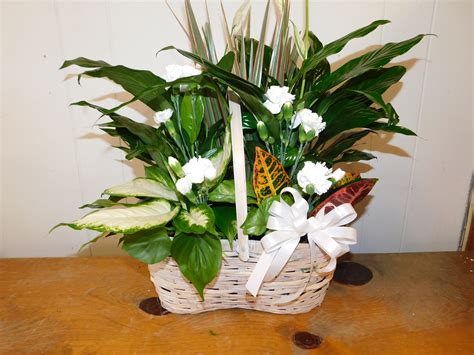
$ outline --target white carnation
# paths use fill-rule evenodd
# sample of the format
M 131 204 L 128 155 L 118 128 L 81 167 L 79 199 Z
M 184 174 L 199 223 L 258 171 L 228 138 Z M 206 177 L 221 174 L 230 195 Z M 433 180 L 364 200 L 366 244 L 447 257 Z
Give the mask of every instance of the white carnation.
M 326 193 L 332 185 L 331 179 L 334 179 L 336 181 L 340 180 L 344 174 L 344 170 L 338 169 L 333 172 L 332 169 L 328 168 L 325 163 L 321 162 L 314 163 L 306 161 L 302 169 L 298 172 L 297 177 L 298 184 L 302 188 L 304 192 L 308 193 L 307 188 L 308 185 L 312 185 L 316 194 L 320 195 Z
M 191 182 L 196 184 L 201 183 L 206 179 L 211 180 L 215 178 L 217 172 L 212 163 L 209 159 L 199 157 L 197 158 L 193 158 L 186 163 L 183 167 L 183 170 L 187 178 L 189 178 Z
M 197 75 L 201 74 L 201 70 L 198 69 L 190 65 L 179 65 L 174 64 L 166 66 L 166 72 L 164 76 L 164 78 L 167 82 L 171 82 L 184 77 L 188 77 Z
M 154 118 L 155 122 L 159 125 L 160 125 L 168 121 L 171 117 L 173 113 L 173 111 L 171 108 L 167 108 L 167 109 L 155 113 Z
M 288 102 L 293 103 L 295 96 L 289 93 L 289 88 L 285 86 L 281 87 L 277 86 L 270 86 L 265 95 L 267 99 L 264 103 L 264 105 L 271 113 L 276 114 L 280 113 L 281 109 L 284 104 Z
M 182 178 L 181 178 L 176 181 L 176 187 L 179 192 L 184 195 L 185 195 L 191 191 L 192 189 L 192 184 L 191 180 L 187 177 L 186 176 Z
M 306 109 L 299 110 L 294 116 L 292 124 L 292 128 L 297 128 L 301 123 L 306 134 L 310 131 L 314 131 L 317 137 L 325 128 L 326 124 L 318 114 L 310 110 L 305 108 Z

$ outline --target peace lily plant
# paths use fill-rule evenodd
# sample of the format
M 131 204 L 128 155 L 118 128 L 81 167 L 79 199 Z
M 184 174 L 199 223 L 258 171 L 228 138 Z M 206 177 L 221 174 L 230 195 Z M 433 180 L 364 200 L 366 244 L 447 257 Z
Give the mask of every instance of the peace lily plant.
M 336 164 L 374 159 L 373 155 L 354 146 L 363 138 L 379 131 L 414 135 L 413 131 L 400 126 L 396 110 L 382 97 L 385 91 L 400 81 L 406 70 L 402 65 L 385 66 L 394 58 L 405 53 L 422 40 L 423 34 L 398 43 L 389 43 L 348 61 L 334 71 L 327 58 L 340 52 L 349 41 L 365 36 L 389 21 L 379 20 L 325 45 L 308 29 L 309 12 L 306 0 L 306 21 L 303 32 L 289 19 L 290 1 L 275 2 L 278 15 L 270 43 L 265 43 L 270 2 L 266 5 L 259 38 L 251 37 L 249 1 L 245 1 L 236 14 L 230 27 L 223 10 L 226 45 L 225 53 L 219 58 L 215 48 L 209 18 L 200 31 L 189 0 L 185 0 L 187 24 L 186 34 L 191 41 L 192 52 L 169 47 L 162 50 L 175 49 L 192 62 L 188 65 L 169 65 L 162 78 L 151 71 L 139 70 L 81 57 L 66 61 L 61 68 L 75 65 L 88 69 L 78 77 L 106 78 L 119 85 L 134 98 L 113 108 L 106 108 L 84 101 L 77 102 L 72 105 L 90 107 L 109 119 L 99 127 L 109 135 L 121 138 L 125 145 L 120 147 L 129 159 L 140 159 L 145 165 L 145 176 L 105 190 L 105 197 L 82 207 L 94 210 L 77 221 L 63 224 L 75 229 L 90 229 L 101 233 L 92 242 L 118 234 L 121 246 L 128 254 L 148 264 L 157 263 L 169 257 L 175 260 L 184 276 L 191 281 L 202 297 L 205 286 L 213 280 L 219 272 L 223 256 L 221 240 L 225 239 L 232 243 L 237 233 L 235 205 L 234 173 L 231 167 L 231 143 L 229 97 L 236 94 L 241 105 L 246 167 L 248 216 L 242 226 L 244 233 L 258 239 L 266 233 L 270 208 L 284 188 L 292 187 L 306 200 L 312 216 L 329 202 L 335 207 L 343 203 L 356 203 L 370 191 L 377 179 L 365 179 L 354 173 L 346 173 Z M 147 124 L 137 122 L 119 113 L 121 108 L 137 100 L 155 111 L 154 122 Z M 284 199 L 291 204 L 294 197 L 285 195 Z

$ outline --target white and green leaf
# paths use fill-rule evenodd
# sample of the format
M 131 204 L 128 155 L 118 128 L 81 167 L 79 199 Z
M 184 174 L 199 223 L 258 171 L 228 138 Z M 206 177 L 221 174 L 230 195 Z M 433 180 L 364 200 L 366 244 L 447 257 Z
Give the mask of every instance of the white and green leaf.
M 117 233 L 124 233 L 128 234 L 143 230 L 155 228 L 164 225 L 174 218 L 179 213 L 180 207 L 174 207 L 166 200 L 162 199 L 158 199 L 150 202 L 136 205 L 132 207 L 110 208 L 106 208 L 93 212 L 74 222 L 65 224 L 75 229 L 88 229 L 105 232 L 106 231 Z
M 173 201 L 178 201 L 176 193 L 171 189 L 165 185 L 153 179 L 143 178 L 138 178 L 124 184 L 112 187 L 104 191 L 104 194 L 112 196 L 133 197 L 144 197 L 161 198 Z
M 214 225 L 215 217 L 212 209 L 206 205 L 198 205 L 190 208 L 189 211 L 184 210 L 183 209 L 173 221 L 174 226 L 182 233 L 191 233 L 202 234 L 206 232 L 211 232 L 212 234 L 216 234 Z

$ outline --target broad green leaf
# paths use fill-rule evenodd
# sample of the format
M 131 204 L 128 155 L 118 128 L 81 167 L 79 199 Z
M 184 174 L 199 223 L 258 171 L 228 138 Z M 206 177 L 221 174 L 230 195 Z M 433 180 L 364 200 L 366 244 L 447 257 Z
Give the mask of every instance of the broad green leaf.
M 199 134 L 201 128 L 201 124 L 204 116 L 204 107 L 202 97 L 198 96 L 194 96 L 186 94 L 183 99 L 181 103 L 180 112 L 181 125 L 188 135 L 191 145 L 195 142 Z
M 224 180 L 216 186 L 216 188 L 211 191 L 208 197 L 209 201 L 216 202 L 222 202 L 231 203 L 235 204 L 235 189 L 234 180 Z M 255 193 L 254 193 L 252 184 L 249 180 L 247 183 L 247 202 L 250 204 L 256 204 Z
M 204 287 L 216 277 L 221 267 L 222 249 L 220 240 L 216 237 L 209 234 L 200 235 L 190 234 L 180 234 L 173 239 L 171 250 L 171 254 L 173 258 L 179 266 L 180 270 L 187 279 L 191 281 L 203 300 L 204 298 Z
M 344 48 L 347 43 L 353 39 L 363 37 L 365 36 L 374 30 L 379 26 L 390 22 L 386 20 L 379 20 L 373 22 L 369 25 L 352 32 L 345 36 L 339 39 L 328 44 L 315 54 L 304 61 L 300 70 L 296 76 L 293 80 L 293 84 L 300 79 L 309 71 L 316 67 L 320 62 L 330 56 L 338 53 Z
M 82 74 L 92 77 L 103 78 L 108 78 L 122 87 L 134 96 L 138 96 L 146 90 L 153 86 L 165 83 L 163 79 L 149 71 L 132 69 L 124 66 L 112 66 L 107 63 L 100 61 L 95 61 L 82 57 L 71 60 L 65 61 L 61 69 L 73 65 L 89 68 L 96 67 L 97 69 L 87 71 Z M 152 109 L 157 111 L 172 107 L 164 96 L 165 92 L 164 88 L 139 98 L 140 100 Z
M 158 199 L 147 203 L 134 205 L 133 207 L 111 208 L 106 208 L 93 212 L 74 222 L 66 224 L 72 228 L 77 229 L 88 229 L 100 231 L 108 231 L 116 233 L 124 233 L 128 234 L 143 230 L 155 228 L 164 225 L 172 219 L 178 214 L 180 207 L 172 207 L 168 200 Z
M 234 206 L 230 207 L 226 206 L 220 206 L 216 207 L 213 207 L 215 218 L 215 223 L 217 227 L 224 235 L 228 240 L 230 244 L 231 248 L 232 248 L 234 240 L 237 234 L 236 210 Z
M 402 78 L 406 71 L 406 68 L 402 66 L 395 66 L 388 68 L 382 68 L 371 70 L 348 81 L 332 93 L 321 100 L 317 105 L 316 110 L 320 115 L 324 115 L 328 108 L 333 105 L 346 98 L 355 96 L 351 90 L 355 90 L 367 92 L 368 91 L 375 92 L 382 95 L 389 87 L 396 83 Z M 305 101 L 308 106 L 312 106 L 317 97 L 318 93 L 316 92 L 309 92 L 305 97 Z
M 265 199 L 269 197 L 275 196 L 285 187 L 290 186 L 291 180 L 278 159 L 274 156 L 257 146 L 253 173 L 253 185 L 257 200 L 260 204 Z
M 215 219 L 213 211 L 209 206 L 205 205 L 198 205 L 196 206 L 192 206 L 189 211 L 181 210 L 177 217 L 173 218 L 173 223 L 177 230 L 184 233 L 191 233 L 202 234 L 208 232 L 215 235 L 215 230 L 214 225 Z
M 145 230 L 124 236 L 122 247 L 128 254 L 138 260 L 148 264 L 155 264 L 167 258 L 170 254 L 172 242 L 165 229 L 161 228 L 159 229 Z
M 385 102 L 381 94 L 373 91 L 370 91 L 350 90 L 356 93 L 360 94 L 364 96 L 372 102 L 381 107 L 381 108 L 385 113 L 389 123 L 395 125 L 399 122 L 399 117 L 391 104 Z
M 391 61 L 392 59 L 405 53 L 422 40 L 425 35 L 418 35 L 410 39 L 396 43 L 388 43 L 380 48 L 370 52 L 351 60 L 330 74 L 318 83 L 313 89 L 318 92 L 323 92 L 345 81 L 358 76 L 370 70 L 382 67 Z
M 258 208 L 254 207 L 250 208 L 246 219 L 241 226 L 244 232 L 248 235 L 253 235 L 257 236 L 261 235 L 265 233 L 268 227 L 266 227 L 269 215 L 269 209 L 274 201 L 279 199 L 278 195 L 268 198 L 264 199 Z
M 157 181 L 152 179 L 142 178 L 137 178 L 129 182 L 109 188 L 103 192 L 105 194 L 113 196 L 132 197 L 145 197 L 162 198 L 173 201 L 178 201 L 177 195 L 174 191 L 163 184 Z
M 355 143 L 374 131 L 364 130 L 357 132 L 352 132 L 347 134 L 341 135 L 342 136 L 317 155 L 326 160 L 333 160 L 336 158 L 346 150 L 352 147 Z

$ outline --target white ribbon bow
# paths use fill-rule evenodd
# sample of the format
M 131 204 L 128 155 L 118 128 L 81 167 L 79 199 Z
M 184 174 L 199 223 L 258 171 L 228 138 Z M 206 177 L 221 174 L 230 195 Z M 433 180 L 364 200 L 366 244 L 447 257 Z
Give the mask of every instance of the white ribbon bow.
M 329 264 L 317 271 L 324 273 L 334 270 L 336 266 L 336 258 L 349 251 L 349 245 L 357 243 L 357 231 L 351 227 L 341 227 L 355 219 L 357 215 L 351 204 L 347 203 L 336 207 L 330 203 L 326 205 L 313 217 L 307 218 L 309 206 L 306 200 L 294 188 L 288 187 L 282 190 L 280 195 L 286 192 L 291 193 L 295 202 L 290 206 L 283 199 L 273 202 L 269 210 L 270 215 L 267 224 L 267 228 L 273 231 L 264 236 L 261 241 L 264 250 L 251 275 L 246 285 L 247 289 L 253 296 L 257 295 L 262 283 L 274 279 L 282 270 L 298 245 L 301 237 L 307 235 L 311 253 L 311 268 L 309 276 L 311 278 L 315 249 L 318 245 L 330 258 Z M 284 302 L 278 303 L 286 303 L 300 295 L 304 289 L 295 296 L 286 297 Z M 326 214 L 326 206 L 333 206 L 332 210 Z

